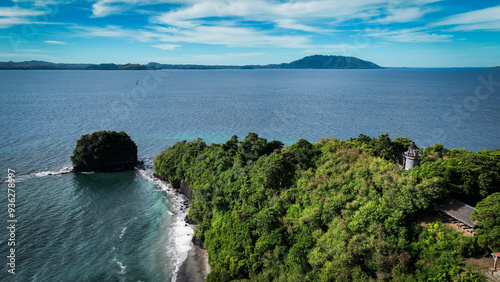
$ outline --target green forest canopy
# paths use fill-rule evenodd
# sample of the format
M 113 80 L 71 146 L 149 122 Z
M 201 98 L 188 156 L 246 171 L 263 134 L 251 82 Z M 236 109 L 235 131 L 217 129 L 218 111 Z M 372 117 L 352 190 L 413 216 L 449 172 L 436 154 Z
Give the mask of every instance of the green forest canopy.
M 487 196 L 500 191 L 500 150 L 472 152 L 464 150 L 446 150 L 439 144 L 422 149 L 421 165 L 409 171 L 399 169 L 395 164 L 411 142 L 407 137 L 391 140 L 387 133 L 374 138 L 363 135 L 347 141 L 328 139 L 313 144 L 303 139 L 286 148 L 279 140 L 270 142 L 251 132 L 242 142 L 235 135 L 224 144 L 207 144 L 201 139 L 191 142 L 179 142 L 157 155 L 154 161 L 155 174 L 172 183 L 188 182 L 195 196 L 191 203 L 188 216 L 197 222 L 195 235 L 208 251 L 212 271 L 208 277 L 209 281 L 249 280 L 256 281 L 347 281 L 351 280 L 442 281 L 477 281 L 483 279 L 480 275 L 470 272 L 464 262 L 465 257 L 489 251 L 477 244 L 477 238 L 464 237 L 438 222 L 430 223 L 424 227 L 418 226 L 422 213 L 433 211 L 440 200 L 450 197 L 458 198 L 473 206 Z
M 123 131 L 118 132 L 112 131 L 107 131 L 103 130 L 83 135 L 77 141 L 76 147 L 71 158 L 74 170 L 79 172 L 98 171 L 104 171 L 120 169 L 132 169 L 138 163 L 137 152 L 137 147 L 134 141 Z

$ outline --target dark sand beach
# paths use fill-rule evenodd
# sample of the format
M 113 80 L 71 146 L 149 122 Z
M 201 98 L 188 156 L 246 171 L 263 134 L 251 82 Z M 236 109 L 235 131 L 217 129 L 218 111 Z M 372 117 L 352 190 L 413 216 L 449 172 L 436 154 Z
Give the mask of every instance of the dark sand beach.
M 188 256 L 179 269 L 176 281 L 179 282 L 183 282 L 206 281 L 207 276 L 210 271 L 210 267 L 208 263 L 208 258 L 207 251 L 195 245 L 191 242 L 190 244 L 191 248 L 188 253 Z

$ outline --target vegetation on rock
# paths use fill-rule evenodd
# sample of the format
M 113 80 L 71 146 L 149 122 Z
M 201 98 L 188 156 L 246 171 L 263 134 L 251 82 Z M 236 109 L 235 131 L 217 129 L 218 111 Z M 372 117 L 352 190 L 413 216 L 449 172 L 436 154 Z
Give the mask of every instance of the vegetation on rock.
M 77 144 L 75 149 L 71 158 L 74 170 L 79 172 L 120 170 L 131 169 L 137 164 L 137 147 L 133 140 L 123 131 L 118 132 L 112 131 L 99 131 L 91 134 L 82 135 Z
M 364 136 L 346 141 L 331 139 L 311 143 L 303 139 L 292 145 L 284 147 L 280 141 L 269 142 L 251 132 L 242 142 L 236 135 L 224 144 L 207 144 L 201 140 L 178 143 L 159 154 L 154 161 L 154 172 L 168 181 L 189 184 L 194 195 L 187 217 L 197 222 L 195 235 L 208 251 L 212 271 L 208 277 L 208 281 L 271 281 L 359 281 L 364 280 L 428 281 L 481 281 L 482 275 L 468 271 L 464 257 L 487 252 L 477 242 L 477 238 L 465 237 L 438 222 L 420 223 L 423 213 L 433 212 L 439 201 L 452 195 L 468 199 L 467 203 L 474 205 L 477 200 L 499 191 L 500 150 L 473 152 L 461 150 L 446 150 L 439 144 L 423 149 L 422 165 L 409 171 L 399 169 L 394 163 L 412 141 L 406 138 L 390 139 L 387 134 L 374 138 Z

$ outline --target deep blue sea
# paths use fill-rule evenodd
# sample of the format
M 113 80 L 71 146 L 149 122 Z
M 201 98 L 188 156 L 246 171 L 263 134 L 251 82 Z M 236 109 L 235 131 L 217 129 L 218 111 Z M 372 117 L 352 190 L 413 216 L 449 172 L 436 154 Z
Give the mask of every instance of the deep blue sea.
M 0 281 L 175 281 L 175 270 L 186 257 L 192 230 L 183 223 L 185 212 L 178 210 L 183 197 L 175 195 L 167 185 L 154 179 L 150 169 L 116 173 L 61 174 L 71 169 L 70 157 L 79 136 L 99 130 L 126 131 L 138 146 L 139 158 L 150 164 L 155 155 L 178 141 L 200 137 L 209 142 L 224 142 L 236 133 L 242 140 L 250 131 L 270 140 L 278 139 L 289 145 L 304 137 L 312 142 L 328 136 L 346 139 L 363 134 L 371 136 L 388 133 L 392 139 L 401 136 L 411 138 L 420 147 L 440 143 L 449 148 L 464 148 L 472 151 L 500 148 L 500 70 L 482 69 L 384 69 L 380 70 L 250 70 L 132 71 L 0 71 L 0 218 Z M 8 273 L 9 239 L 7 169 L 15 170 L 15 275 Z

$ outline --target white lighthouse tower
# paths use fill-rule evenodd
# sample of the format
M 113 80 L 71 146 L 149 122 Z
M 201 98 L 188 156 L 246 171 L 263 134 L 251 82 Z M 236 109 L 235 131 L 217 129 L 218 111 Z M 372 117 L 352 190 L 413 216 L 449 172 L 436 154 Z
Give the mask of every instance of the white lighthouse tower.
M 407 152 L 404 153 L 405 163 L 405 170 L 409 170 L 418 165 L 418 161 L 420 157 L 420 152 L 419 154 L 418 149 L 414 141 L 409 147 Z

